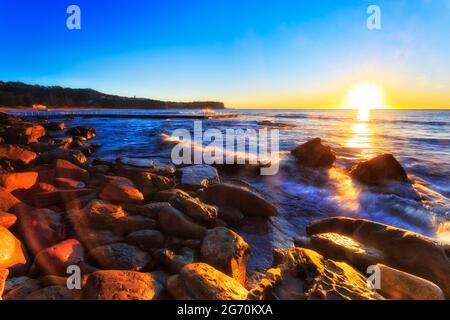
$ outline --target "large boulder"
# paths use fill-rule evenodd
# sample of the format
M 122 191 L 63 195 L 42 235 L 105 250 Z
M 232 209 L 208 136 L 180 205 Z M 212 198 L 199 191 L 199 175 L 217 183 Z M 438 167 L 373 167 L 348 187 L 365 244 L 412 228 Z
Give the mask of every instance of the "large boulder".
M 22 245 L 20 241 L 7 229 L 0 225 L 0 269 L 9 268 L 18 265 L 25 264 L 26 260 L 25 255 L 22 249 Z
M 162 286 L 155 279 L 152 273 L 145 273 L 133 271 L 109 270 L 101 270 L 88 275 L 83 286 L 83 298 L 87 300 L 151 300 L 156 299 L 162 290 Z
M 26 145 L 35 142 L 37 142 L 39 138 L 43 137 L 46 133 L 44 127 L 40 125 L 34 124 L 29 123 L 29 124 L 23 123 L 25 124 L 19 124 L 8 127 L 3 133 L 3 137 L 7 143 L 14 144 L 22 144 Z
M 47 163 L 45 164 L 53 163 L 55 160 L 60 159 L 66 160 L 76 165 L 82 165 L 86 163 L 87 159 L 85 155 L 79 150 L 67 149 L 60 147 L 40 154 L 37 160 L 40 163 Z
M 135 186 L 132 181 L 126 178 L 118 176 L 105 176 L 105 180 L 101 191 L 99 195 L 100 199 L 113 201 L 118 202 L 128 202 L 132 203 L 136 202 L 140 202 L 144 200 L 144 196 Z
M 63 122 L 48 122 L 43 124 L 42 124 L 46 130 L 51 131 L 60 131 L 64 130 L 65 126 L 65 123 Z
M 96 193 L 95 189 L 84 188 L 82 189 L 75 189 L 59 190 L 47 192 L 41 192 L 35 193 L 31 195 L 31 199 L 29 199 L 35 207 L 40 208 L 49 207 L 53 205 L 64 205 L 77 199 L 87 196 L 92 195 Z
M 194 262 L 195 258 L 195 254 L 193 250 L 189 248 L 184 247 L 178 254 L 171 250 L 167 249 L 163 249 L 159 250 L 155 253 L 155 257 L 164 264 L 169 271 L 173 273 L 178 273 L 186 265 Z
M 165 233 L 179 237 L 183 238 L 192 239 L 202 239 L 206 231 L 206 228 L 196 223 L 192 219 L 185 215 L 177 209 L 169 205 L 159 211 L 158 216 L 158 224 L 160 229 Z
M 131 244 L 142 248 L 148 250 L 154 248 L 160 248 L 164 246 L 164 236 L 161 232 L 157 230 L 148 229 L 146 230 L 139 230 L 131 233 L 126 236 L 126 241 Z
M 192 197 L 185 193 L 177 192 L 168 202 L 174 207 L 178 209 L 193 219 L 203 222 L 213 222 L 217 219 L 218 213 L 218 208 L 204 203 L 195 198 Z
M 20 203 L 20 200 L 15 197 L 8 192 L 8 191 L 3 188 L 0 187 L 0 211 L 8 211 L 15 206 Z
M 180 272 L 181 279 L 188 292 L 189 297 L 194 299 L 209 300 L 247 300 L 248 292 L 239 282 L 223 273 L 211 266 L 205 263 L 192 263 L 185 266 Z
M 238 208 L 245 215 L 274 216 L 278 215 L 278 212 L 274 205 L 273 205 L 265 199 L 259 194 L 247 187 L 228 183 L 223 183 L 221 184 L 216 184 L 204 189 L 200 196 L 201 200 L 209 204 L 220 206 L 228 206 Z
M 369 185 L 377 185 L 392 181 L 406 183 L 408 180 L 407 174 L 401 165 L 392 154 L 382 154 L 369 160 L 361 162 L 353 166 L 350 173 L 354 178 L 363 183 Z
M 304 166 L 309 167 L 331 167 L 335 163 L 336 157 L 334 151 L 328 146 L 323 145 L 320 138 L 315 138 L 297 147 L 290 152 L 296 159 L 298 163 Z
M 73 127 L 67 130 L 66 130 L 65 134 L 71 136 L 82 137 L 88 140 L 94 138 L 96 135 L 96 130 L 94 127 L 82 126 L 76 126 L 78 127 Z
M 191 165 L 193 166 L 188 166 L 180 169 L 182 174 L 180 183 L 183 187 L 191 189 L 195 189 L 207 187 L 210 185 L 220 183 L 220 179 L 216 168 L 208 165 Z
M 29 164 L 36 159 L 37 156 L 35 152 L 29 150 L 19 146 L 13 145 L 0 145 L 0 157 L 8 160 L 15 166 L 24 166 Z
M 343 217 L 335 217 L 317 221 L 311 224 L 307 228 L 307 232 L 310 236 L 322 233 L 338 233 L 349 237 L 367 247 L 370 247 L 382 253 L 384 260 L 382 263 L 394 268 L 404 271 L 428 280 L 436 284 L 444 291 L 446 298 L 450 298 L 450 283 L 447 278 L 450 273 L 450 255 L 448 247 L 429 238 L 413 232 L 391 226 L 362 219 L 355 219 Z
M 246 271 L 247 263 L 250 257 L 250 249 L 248 244 L 238 234 L 231 230 L 223 227 L 219 227 L 207 231 L 202 243 L 201 250 L 201 256 L 202 260 L 233 278 L 245 286 L 246 278 Z
M 4 228 L 8 229 L 13 226 L 16 222 L 17 221 L 17 217 L 13 214 L 7 212 L 1 211 L 0 212 L 0 226 L 4 227 Z
M 66 160 L 61 159 L 57 159 L 54 166 L 55 170 L 56 177 L 73 179 L 74 180 L 81 181 L 85 182 L 89 180 L 90 176 L 88 171 L 87 170 L 76 165 Z
M 148 253 L 134 246 L 129 245 L 125 243 L 115 243 L 113 244 L 107 245 L 95 248 L 90 251 L 89 254 L 97 263 L 101 267 L 105 269 L 120 270 L 127 270 L 140 271 L 148 265 L 151 259 Z
M 35 185 L 37 181 L 38 177 L 38 173 L 31 171 L 29 172 L 7 173 L 0 173 L 0 186 L 6 190 L 10 192 L 14 191 L 18 189 L 28 189 Z
M 152 173 L 148 171 L 136 170 L 122 170 L 118 169 L 118 174 L 122 175 L 128 178 L 133 181 L 133 182 L 142 193 L 146 197 L 150 197 L 154 194 L 160 191 L 170 189 L 175 186 L 175 182 L 170 178 L 165 176 Z

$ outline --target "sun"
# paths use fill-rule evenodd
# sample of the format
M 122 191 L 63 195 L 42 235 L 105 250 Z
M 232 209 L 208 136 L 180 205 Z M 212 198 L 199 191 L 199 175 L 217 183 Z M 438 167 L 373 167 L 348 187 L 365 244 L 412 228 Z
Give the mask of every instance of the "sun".
M 361 110 L 382 109 L 384 108 L 384 96 L 383 91 L 378 85 L 369 83 L 364 83 L 354 86 L 350 91 L 347 97 L 347 103 L 346 108 L 351 109 Z

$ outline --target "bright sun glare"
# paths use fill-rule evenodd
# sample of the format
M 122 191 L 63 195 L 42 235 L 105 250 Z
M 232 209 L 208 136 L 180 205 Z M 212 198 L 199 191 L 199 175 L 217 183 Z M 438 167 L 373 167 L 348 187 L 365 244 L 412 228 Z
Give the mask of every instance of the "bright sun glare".
M 350 109 L 363 110 L 380 109 L 384 108 L 383 93 L 382 89 L 376 85 L 368 83 L 363 83 L 365 84 L 360 84 L 351 89 L 348 95 L 347 100 L 347 108 Z

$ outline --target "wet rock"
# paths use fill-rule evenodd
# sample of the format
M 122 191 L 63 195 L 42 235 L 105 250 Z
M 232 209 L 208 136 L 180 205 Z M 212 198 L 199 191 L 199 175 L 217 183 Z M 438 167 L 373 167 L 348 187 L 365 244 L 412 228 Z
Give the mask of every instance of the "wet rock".
M 304 166 L 309 167 L 331 167 L 335 163 L 336 157 L 334 151 L 328 146 L 323 145 L 320 138 L 315 138 L 295 148 L 291 153 L 296 159 L 298 163 Z
M 50 286 L 43 288 L 33 292 L 26 296 L 25 300 L 74 300 L 77 298 L 75 290 L 71 290 L 64 286 Z
M 274 250 L 274 268 L 280 268 L 281 280 L 273 286 L 273 296 L 278 299 L 297 300 L 363 300 L 384 299 L 379 294 L 368 288 L 367 284 L 367 280 L 363 275 L 346 263 L 328 260 L 315 251 L 296 247 L 289 249 L 278 249 Z
M 181 270 L 180 275 L 182 280 L 189 292 L 189 296 L 195 299 L 210 300 L 246 300 L 249 292 L 237 281 L 205 263 L 193 263 L 187 265 Z
M 79 241 L 75 239 L 69 239 L 63 241 L 40 252 L 36 255 L 34 265 L 37 268 L 45 274 L 50 275 L 61 275 L 59 276 L 67 275 L 66 271 L 69 265 L 75 265 L 83 267 L 84 261 L 84 251 L 83 247 Z
M 4 227 L 4 228 L 8 229 L 13 226 L 16 222 L 17 221 L 17 217 L 13 214 L 2 211 L 0 211 L 0 226 Z
M 3 138 L 5 139 L 6 143 L 13 144 L 21 144 L 25 145 L 29 144 L 33 142 L 37 142 L 39 138 L 43 137 L 46 133 L 44 127 L 40 125 L 33 124 L 29 123 L 31 124 L 26 124 L 14 125 L 7 128 L 6 129 L 3 134 Z
M 363 183 L 369 185 L 373 185 L 382 184 L 391 181 L 395 181 L 404 183 L 408 182 L 407 174 L 401 165 L 392 154 L 383 154 L 366 161 L 361 162 L 351 168 L 350 173 L 354 178 Z
M 250 249 L 248 244 L 238 234 L 231 230 L 223 227 L 219 227 L 214 229 L 208 230 L 203 240 L 201 250 L 201 257 L 203 261 L 230 276 L 239 282 L 244 285 L 246 280 L 246 270 L 250 255 Z
M 66 178 L 85 182 L 89 180 L 90 176 L 88 171 L 66 160 L 61 159 L 57 159 L 54 166 L 55 170 L 56 177 L 62 178 Z
M 170 204 L 184 213 L 195 220 L 203 222 L 212 222 L 216 220 L 218 215 L 218 210 L 216 207 L 203 203 L 197 199 L 190 196 L 185 193 L 176 193 L 169 201 Z
M 93 273 L 87 276 L 83 289 L 83 298 L 89 300 L 151 300 L 156 299 L 162 290 L 161 286 L 155 279 L 151 273 L 146 273 L 131 271 L 109 270 L 101 270 Z
M 230 206 L 238 209 L 245 215 L 274 216 L 278 214 L 277 209 L 260 195 L 246 187 L 227 183 L 213 185 L 203 190 L 203 191 L 200 195 L 200 199 L 205 202 L 213 205 L 222 206 Z
M 7 229 L 0 225 L 0 269 L 10 268 L 17 265 L 26 264 L 26 259 L 23 251 L 21 242 Z
M 6 190 L 10 192 L 19 189 L 28 189 L 32 187 L 37 182 L 38 174 L 37 172 L 31 172 L 5 173 L 0 173 L 0 186 Z
M 19 199 L 18 199 L 12 195 L 6 190 L 0 187 L 0 211 L 9 211 L 11 208 L 20 203 Z
M 232 226 L 235 226 L 240 225 L 244 218 L 244 216 L 242 213 L 239 209 L 227 206 L 220 206 L 219 208 L 218 217 L 223 220 L 228 224 Z
M 141 202 L 144 198 L 143 194 L 135 187 L 132 181 L 126 178 L 117 176 L 106 176 L 104 184 L 99 196 L 101 199 L 106 200 L 121 202 Z
M 450 283 L 448 280 L 448 274 L 450 274 L 450 260 L 448 248 L 427 237 L 403 229 L 390 226 L 383 224 L 361 219 L 355 219 L 343 217 L 336 217 L 316 221 L 307 227 L 307 233 L 310 235 L 329 232 L 338 233 L 349 237 L 365 246 L 374 248 L 382 253 L 385 259 L 385 264 L 389 266 L 412 274 L 433 282 L 437 285 L 444 291 L 446 298 L 450 298 Z
M 130 233 L 126 237 L 126 241 L 131 244 L 142 248 L 147 250 L 154 248 L 160 248 L 164 246 L 164 236 L 160 231 L 156 230 L 141 230 Z
M 86 187 L 85 183 L 80 181 L 72 180 L 74 179 L 62 178 L 56 178 L 55 181 L 55 183 L 59 188 L 69 190 L 78 189 L 82 189 Z
M 96 135 L 96 129 L 92 127 L 84 126 L 79 126 L 71 128 L 67 130 L 66 130 L 65 134 L 74 137 L 72 136 L 82 137 L 88 140 L 94 138 Z
M 167 207 L 158 212 L 158 220 L 159 228 L 165 233 L 176 236 L 189 239 L 202 239 L 207 229 L 196 223 L 177 209 L 172 207 Z
M 201 188 L 207 187 L 210 185 L 220 183 L 219 175 L 218 174 L 217 169 L 211 166 L 207 165 L 194 165 L 186 167 L 179 170 L 182 172 L 181 181 L 181 185 L 186 188 L 194 189 L 195 190 Z
M 118 270 L 128 270 L 139 271 L 145 268 L 150 263 L 150 256 L 144 251 L 134 246 L 123 243 L 114 243 L 116 244 L 107 245 L 95 248 L 90 251 L 89 255 L 96 261 L 98 265 L 105 269 Z
M 63 131 L 65 127 L 65 126 L 64 122 L 48 122 L 43 124 L 44 128 L 48 131 Z
M 2 296 L 5 288 L 6 279 L 7 279 L 9 273 L 8 269 L 0 269 L 0 300 L 2 300 Z
M 378 250 L 368 246 L 365 246 L 349 237 L 335 233 L 322 233 L 311 236 L 310 241 L 310 247 L 321 254 L 325 257 L 337 261 L 344 261 L 364 272 L 368 266 L 383 262 L 385 261 L 383 254 Z
M 0 145 L 0 158 L 3 158 L 9 160 L 13 166 L 23 167 L 29 164 L 36 159 L 37 156 L 35 152 L 29 150 L 15 145 Z
M 182 248 L 182 252 L 179 254 L 177 254 L 171 250 L 167 249 L 158 250 L 156 253 L 156 258 L 160 260 L 166 266 L 169 271 L 173 273 L 178 273 L 186 265 L 194 262 L 194 256 L 195 254 L 193 250 L 189 248 Z
M 53 163 L 55 160 L 60 159 L 68 161 L 76 165 L 82 165 L 86 163 L 87 159 L 85 155 L 80 151 L 78 150 L 60 148 L 56 148 L 56 149 L 45 152 L 40 154 L 37 160 L 40 163 Z

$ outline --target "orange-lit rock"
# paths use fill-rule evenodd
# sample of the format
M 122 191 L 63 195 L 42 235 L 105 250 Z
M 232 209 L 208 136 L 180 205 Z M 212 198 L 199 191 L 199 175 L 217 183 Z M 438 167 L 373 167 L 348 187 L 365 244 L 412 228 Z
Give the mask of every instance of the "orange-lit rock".
M 40 125 L 32 124 L 26 124 L 22 124 L 14 125 L 6 129 L 3 135 L 7 143 L 14 144 L 29 144 L 33 142 L 37 142 L 39 138 L 43 137 L 46 133 L 44 127 Z
M 2 300 L 3 290 L 4 292 L 6 280 L 8 276 L 9 272 L 7 269 L 0 269 L 0 300 Z
M 56 177 L 73 179 L 74 180 L 81 181 L 85 182 L 89 180 L 89 173 L 87 170 L 80 167 L 66 160 L 61 159 L 57 159 L 55 162 L 54 168 L 55 168 Z
M 37 181 L 38 177 L 38 173 L 33 171 L 29 172 L 7 173 L 0 173 L 0 186 L 6 190 L 10 192 L 19 189 L 28 189 L 35 185 Z
M 85 188 L 86 186 L 84 182 L 78 181 L 72 179 L 66 178 L 56 178 L 55 181 L 55 183 L 59 188 L 68 190 L 79 189 Z
M 17 217 L 13 214 L 2 211 L 0 211 L 0 226 L 2 226 L 7 229 L 8 229 L 16 223 L 17 219 Z
M 134 246 L 123 243 L 116 243 L 95 248 L 90 251 L 89 254 L 97 263 L 101 267 L 105 269 L 120 270 L 129 270 L 138 271 L 142 270 L 147 266 L 151 259 L 148 253 Z
M 0 268 L 9 268 L 18 265 L 26 263 L 26 259 L 22 247 L 21 242 L 7 229 L 0 225 Z
M 25 148 L 14 145 L 0 145 L 0 158 L 4 158 L 10 160 L 14 164 L 22 165 L 22 166 L 30 164 L 32 161 L 36 159 L 36 153 Z
M 20 203 L 20 200 L 15 197 L 8 192 L 8 191 L 3 188 L 0 187 L 0 211 L 9 211 L 11 208 Z
M 168 201 L 171 205 L 195 220 L 205 222 L 212 222 L 216 220 L 218 215 L 218 211 L 217 207 L 206 204 L 197 199 L 192 197 L 187 194 L 183 193 L 177 193 Z
M 141 202 L 144 198 L 143 194 L 135 187 L 132 181 L 126 178 L 117 176 L 106 176 L 102 189 L 99 196 L 101 199 L 106 200 L 121 202 Z

